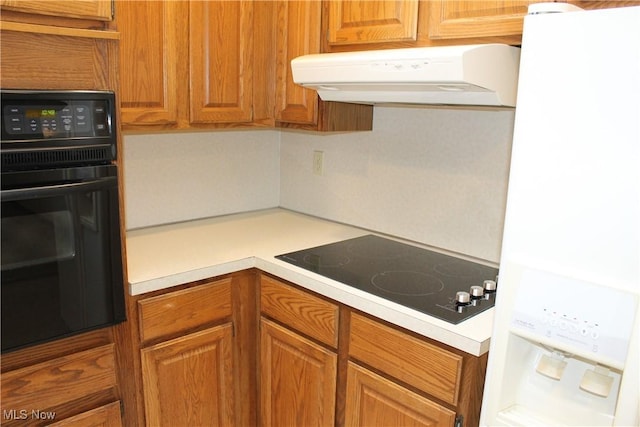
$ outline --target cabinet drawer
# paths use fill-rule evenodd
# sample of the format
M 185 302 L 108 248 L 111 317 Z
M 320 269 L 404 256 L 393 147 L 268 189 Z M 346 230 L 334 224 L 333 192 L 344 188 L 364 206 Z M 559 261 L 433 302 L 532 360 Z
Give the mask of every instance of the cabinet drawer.
M 48 425 L 50 427 L 122 427 L 121 412 L 120 402 L 117 401 L 94 409 Z
M 337 347 L 338 338 L 337 334 L 338 306 L 300 290 L 266 276 L 261 276 L 261 311 L 266 315 L 283 323 L 296 330 L 330 346 Z
M 463 357 L 386 326 L 358 314 L 352 314 L 349 338 L 349 355 L 410 385 L 418 388 L 429 394 L 453 405 L 457 404 L 459 392 L 462 364 Z
M 203 325 L 223 319 L 231 316 L 231 278 L 199 285 L 194 287 L 149 298 L 138 301 L 140 324 L 140 335 L 143 342 L 164 336 L 188 331 Z
M 2 377 L 2 409 L 7 411 L 14 410 L 25 410 L 30 414 L 32 410 L 41 410 L 54 407 L 116 386 L 115 361 L 114 344 L 108 344 L 103 346 L 71 354 L 23 368 L 3 373 Z

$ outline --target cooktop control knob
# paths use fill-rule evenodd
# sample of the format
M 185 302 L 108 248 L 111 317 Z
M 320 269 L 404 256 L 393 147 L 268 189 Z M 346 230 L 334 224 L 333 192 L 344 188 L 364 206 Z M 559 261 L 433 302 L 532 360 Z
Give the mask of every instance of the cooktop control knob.
M 492 280 L 485 280 L 483 284 L 484 292 L 487 293 L 492 293 L 496 292 L 497 288 L 497 286 L 496 281 Z
M 483 298 L 484 292 L 484 288 L 481 286 L 476 286 L 478 285 L 474 286 L 471 286 L 470 290 L 470 294 L 472 299 L 479 299 Z
M 464 291 L 460 291 L 456 293 L 455 301 L 457 305 L 466 305 L 470 304 L 470 295 L 468 292 Z

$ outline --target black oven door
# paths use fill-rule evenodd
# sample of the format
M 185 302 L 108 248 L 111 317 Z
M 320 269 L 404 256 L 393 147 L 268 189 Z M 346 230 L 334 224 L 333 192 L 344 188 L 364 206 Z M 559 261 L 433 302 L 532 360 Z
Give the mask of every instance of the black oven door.
M 110 325 L 125 320 L 117 180 L 117 167 L 113 165 L 2 173 L 1 199 L 1 339 L 3 352 Z

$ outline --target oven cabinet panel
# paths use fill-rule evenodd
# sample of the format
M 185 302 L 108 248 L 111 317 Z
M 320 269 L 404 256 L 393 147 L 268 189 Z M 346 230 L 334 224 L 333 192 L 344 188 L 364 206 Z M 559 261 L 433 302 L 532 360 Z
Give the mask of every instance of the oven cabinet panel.
M 233 327 L 230 322 L 222 325 L 197 332 L 142 349 L 141 354 L 147 426 L 201 425 L 218 426 L 233 426 L 234 399 L 233 378 Z
M 111 21 L 113 17 L 112 14 L 113 0 L 42 0 L 0 0 L 0 7 L 3 11 L 12 11 L 30 14 L 39 15 L 52 16 L 66 18 L 85 19 L 103 21 Z
M 444 407 L 408 389 L 349 361 L 347 380 L 346 425 L 367 427 L 396 425 L 397 426 L 453 426 L 455 421 L 455 412 Z
M 273 111 L 264 112 L 262 99 L 268 91 L 261 82 L 265 79 L 258 71 L 272 77 L 267 71 L 272 69 L 273 55 L 269 55 L 268 49 L 254 50 L 254 42 L 260 46 L 261 39 L 273 40 L 269 14 L 260 13 L 259 8 L 264 6 L 250 1 L 182 1 L 178 2 L 122 0 L 116 3 L 117 11 L 116 18 L 121 37 L 120 62 L 121 88 L 120 97 L 123 128 L 136 130 L 207 128 L 262 124 L 263 119 L 273 125 Z
M 337 380 L 338 310 L 337 305 L 275 279 L 261 274 L 260 287 L 261 318 L 260 323 L 260 372 L 261 426 L 306 425 L 333 426 L 335 419 L 336 387 Z
M 120 402 L 114 402 L 86 412 L 47 425 L 50 427 L 123 427 Z
M 2 426 L 23 425 L 94 425 L 121 426 L 120 399 L 116 371 L 116 355 L 115 344 L 108 342 L 111 338 L 109 329 L 100 330 L 13 352 L 2 354 L 1 397 Z M 102 423 L 94 424 L 97 419 L 109 420 Z M 83 423 L 88 418 L 92 420 L 91 424 Z
M 368 105 L 328 102 L 320 100 L 315 90 L 303 88 L 293 82 L 290 64 L 291 60 L 301 55 L 321 53 L 321 1 L 288 1 L 286 2 L 277 2 L 275 19 L 276 25 L 276 85 L 275 116 L 277 126 L 317 131 L 351 131 L 372 129 L 373 107 Z

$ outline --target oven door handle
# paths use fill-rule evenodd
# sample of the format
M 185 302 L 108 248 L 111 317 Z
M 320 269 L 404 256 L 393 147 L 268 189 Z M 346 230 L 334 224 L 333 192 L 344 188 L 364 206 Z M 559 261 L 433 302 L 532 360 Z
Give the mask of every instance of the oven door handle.
M 110 187 L 117 187 L 117 177 L 113 176 L 109 176 L 91 180 L 46 186 L 41 186 L 29 188 L 23 188 L 4 190 L 0 191 L 0 199 L 3 202 L 58 196 L 68 194 L 69 192 L 88 191 L 98 190 Z

